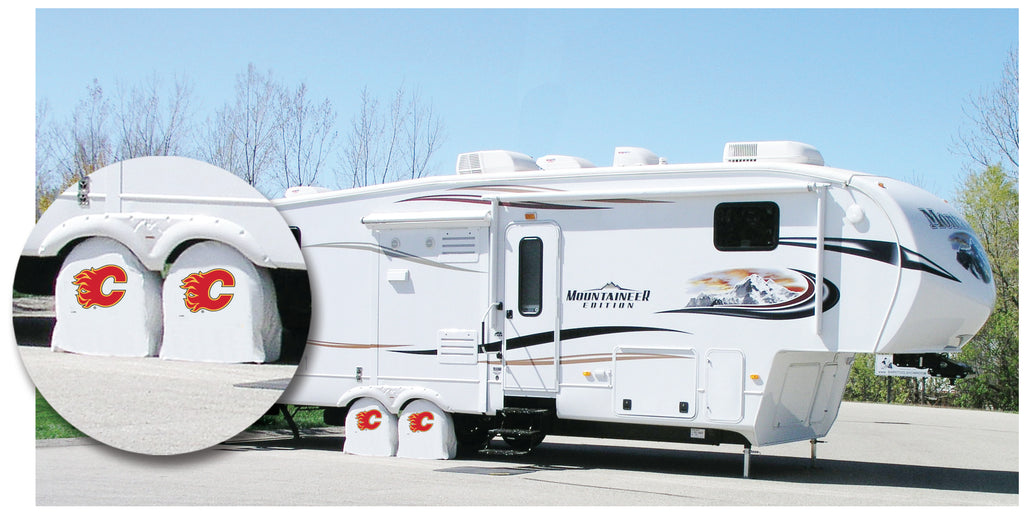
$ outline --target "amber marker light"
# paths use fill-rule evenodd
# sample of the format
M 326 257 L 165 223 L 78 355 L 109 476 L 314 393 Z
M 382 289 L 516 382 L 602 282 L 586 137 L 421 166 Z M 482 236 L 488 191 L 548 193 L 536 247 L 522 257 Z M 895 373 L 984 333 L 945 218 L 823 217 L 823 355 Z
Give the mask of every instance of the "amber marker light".
M 525 215 L 525 219 L 528 220 L 536 220 L 537 218 L 537 214 L 532 212 L 530 213 L 526 213 Z

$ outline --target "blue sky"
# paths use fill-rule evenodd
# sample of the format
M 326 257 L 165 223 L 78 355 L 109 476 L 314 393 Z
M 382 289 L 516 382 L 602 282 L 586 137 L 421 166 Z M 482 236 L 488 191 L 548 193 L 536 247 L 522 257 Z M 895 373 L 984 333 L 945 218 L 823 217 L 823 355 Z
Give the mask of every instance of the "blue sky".
M 610 164 L 615 145 L 645 146 L 673 162 L 718 161 L 727 140 L 800 140 L 819 147 L 829 165 L 914 180 L 940 195 L 951 197 L 964 160 L 948 151 L 962 120 L 963 100 L 998 81 L 1007 52 L 1018 45 L 1018 10 L 726 10 L 39 10 L 36 16 L 36 97 L 48 101 L 55 117 L 68 115 L 94 77 L 111 93 L 117 83 L 136 84 L 155 73 L 170 82 L 176 75 L 191 78 L 201 109 L 210 112 L 232 98 L 235 78 L 250 62 L 290 86 L 305 82 L 315 97 L 329 97 L 339 113 L 339 128 L 345 130 L 358 107 L 361 88 L 385 98 L 403 83 L 431 101 L 446 123 L 448 138 L 434 162 L 436 174 L 451 174 L 457 153 L 485 149 L 511 149 L 537 157 L 550 153 L 584 156 L 599 165 Z

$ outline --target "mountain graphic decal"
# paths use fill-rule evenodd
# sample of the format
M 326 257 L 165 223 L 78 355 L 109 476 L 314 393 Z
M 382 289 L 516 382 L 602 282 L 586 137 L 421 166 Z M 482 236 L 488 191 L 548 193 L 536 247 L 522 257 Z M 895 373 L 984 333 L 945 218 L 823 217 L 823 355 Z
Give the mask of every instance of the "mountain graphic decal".
M 691 279 L 688 300 L 684 308 L 663 311 L 659 313 L 689 313 L 759 319 L 782 320 L 805 318 L 814 314 L 815 298 L 815 275 L 801 270 L 789 269 L 782 270 L 739 268 L 708 273 Z M 827 311 L 839 302 L 839 289 L 831 282 L 823 278 L 823 311 Z
M 707 307 L 727 305 L 732 306 L 739 305 L 752 306 L 773 305 L 789 301 L 798 297 L 798 293 L 780 285 L 770 278 L 766 279 L 755 272 L 746 277 L 740 284 L 733 286 L 731 290 L 724 293 L 711 293 L 703 292 L 690 299 L 685 307 Z

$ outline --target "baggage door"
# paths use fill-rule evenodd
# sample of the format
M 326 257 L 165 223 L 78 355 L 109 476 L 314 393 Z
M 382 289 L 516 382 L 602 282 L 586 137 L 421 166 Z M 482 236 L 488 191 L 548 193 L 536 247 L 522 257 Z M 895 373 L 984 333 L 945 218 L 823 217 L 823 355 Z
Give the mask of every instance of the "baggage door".
M 503 382 L 505 395 L 540 396 L 552 396 L 557 392 L 559 356 L 559 334 L 561 307 L 558 295 L 560 288 L 561 244 L 559 227 L 553 223 L 512 224 L 506 230 L 505 257 L 504 307 L 506 320 L 502 346 Z

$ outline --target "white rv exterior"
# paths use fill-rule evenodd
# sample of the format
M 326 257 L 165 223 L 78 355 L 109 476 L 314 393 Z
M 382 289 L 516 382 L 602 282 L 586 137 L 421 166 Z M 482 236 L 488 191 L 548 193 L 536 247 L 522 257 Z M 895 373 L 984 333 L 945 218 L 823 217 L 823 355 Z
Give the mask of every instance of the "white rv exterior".
M 530 447 L 545 433 L 763 445 L 825 437 L 836 417 L 854 353 L 895 353 L 920 358 L 959 351 L 985 321 L 995 300 L 990 268 L 973 232 L 949 204 L 915 187 L 891 179 L 827 167 L 815 148 L 792 141 L 727 144 L 722 163 L 672 164 L 642 148 L 617 148 L 613 167 L 597 167 L 583 159 L 549 155 L 536 162 L 519 153 L 491 151 L 459 155 L 457 174 L 341 191 L 300 193 L 274 202 L 290 225 L 299 229 L 312 292 L 313 318 L 305 356 L 281 403 L 344 408 L 373 401 L 397 416 L 410 402 L 427 400 L 453 419 L 459 440 L 473 444 L 498 432 L 515 446 Z

